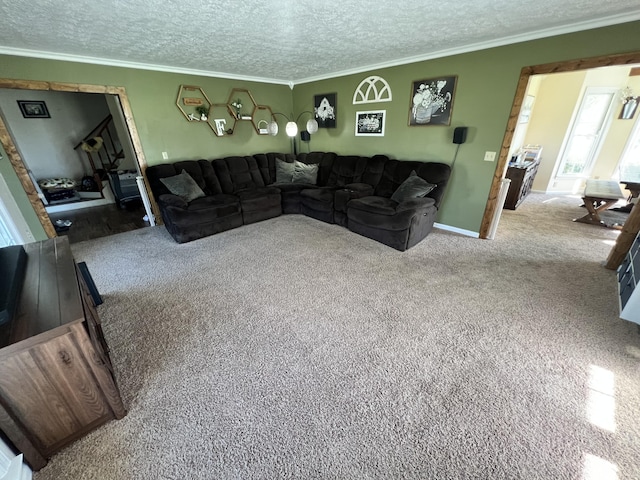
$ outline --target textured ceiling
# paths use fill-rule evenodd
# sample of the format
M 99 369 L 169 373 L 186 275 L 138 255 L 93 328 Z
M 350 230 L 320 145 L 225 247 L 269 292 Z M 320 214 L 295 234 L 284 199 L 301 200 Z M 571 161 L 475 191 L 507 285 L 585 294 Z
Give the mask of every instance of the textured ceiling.
M 213 75 L 233 77 L 249 77 L 284 83 L 293 83 L 316 78 L 328 77 L 381 65 L 436 56 L 481 45 L 506 43 L 506 37 L 532 38 L 640 18 L 640 0 L 469 0 L 412 1 L 318 0 L 102 0 L 1 0 L 0 5 L 0 53 L 40 56 L 67 55 L 92 58 L 99 63 L 133 62 L 176 71 L 194 70 Z

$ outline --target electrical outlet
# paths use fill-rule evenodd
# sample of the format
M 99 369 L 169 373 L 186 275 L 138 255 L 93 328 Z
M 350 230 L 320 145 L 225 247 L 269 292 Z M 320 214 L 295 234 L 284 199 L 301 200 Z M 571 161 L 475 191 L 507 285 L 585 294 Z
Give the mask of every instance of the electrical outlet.
M 162 152 L 162 156 L 163 160 L 168 160 L 168 153 L 166 152 Z
M 492 162 L 495 161 L 496 153 L 497 152 L 487 151 L 485 152 L 484 161 Z

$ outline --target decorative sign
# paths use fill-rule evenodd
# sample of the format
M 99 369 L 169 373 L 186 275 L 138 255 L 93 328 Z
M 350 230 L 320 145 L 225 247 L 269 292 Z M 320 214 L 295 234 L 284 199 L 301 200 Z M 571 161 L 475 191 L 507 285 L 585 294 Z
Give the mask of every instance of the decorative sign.
M 392 101 L 392 93 L 389 84 L 382 77 L 376 76 L 371 76 L 364 79 L 357 87 L 353 97 L 353 104 L 359 104 L 383 102 Z
M 183 104 L 186 106 L 198 106 L 203 105 L 203 98 L 186 97 L 184 98 L 183 99 Z

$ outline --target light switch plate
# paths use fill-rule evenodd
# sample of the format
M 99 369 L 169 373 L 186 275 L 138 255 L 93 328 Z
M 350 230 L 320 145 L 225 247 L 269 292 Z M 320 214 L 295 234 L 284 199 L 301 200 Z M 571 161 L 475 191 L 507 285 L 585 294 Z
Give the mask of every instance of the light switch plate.
M 168 160 L 168 153 L 166 152 L 162 152 L 162 156 L 163 160 Z
M 487 151 L 485 152 L 484 161 L 492 162 L 495 161 L 496 153 L 497 152 Z

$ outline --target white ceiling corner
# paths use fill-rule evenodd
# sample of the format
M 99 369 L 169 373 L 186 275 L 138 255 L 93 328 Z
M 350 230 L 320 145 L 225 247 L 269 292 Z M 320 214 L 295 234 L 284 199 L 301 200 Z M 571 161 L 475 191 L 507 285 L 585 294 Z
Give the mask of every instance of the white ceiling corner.
M 374 2 L 359 0 L 245 0 L 241 2 L 218 0 L 192 0 L 188 2 L 174 2 L 167 0 L 69 0 L 62 2 L 55 0 L 3 0 L 0 4 L 0 53 L 22 56 L 274 83 L 292 86 L 297 84 L 555 35 L 631 21 L 640 20 L 640 0 L 617 0 L 611 3 L 595 0 L 446 0 L 425 4 L 407 0 L 381 0 Z

